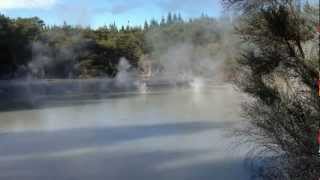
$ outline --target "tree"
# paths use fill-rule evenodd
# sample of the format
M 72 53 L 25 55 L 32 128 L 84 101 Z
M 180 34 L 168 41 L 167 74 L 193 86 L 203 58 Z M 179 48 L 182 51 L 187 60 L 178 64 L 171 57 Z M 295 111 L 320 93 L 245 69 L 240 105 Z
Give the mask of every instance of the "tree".
M 176 23 L 178 22 L 178 17 L 175 13 L 173 16 L 173 22 Z
M 173 13 L 169 12 L 167 18 L 167 22 L 168 24 L 172 24 L 173 23 L 173 19 L 172 14 Z
M 1 59 L 0 78 L 13 78 L 16 76 L 15 72 L 22 66 L 26 66 L 32 55 L 31 50 L 31 42 L 36 39 L 39 34 L 43 29 L 44 25 L 43 21 L 36 17 L 32 18 L 26 18 L 10 19 L 2 15 L 0 17 L 0 36 L 1 40 L 0 45 L 0 55 Z
M 109 25 L 109 30 L 114 33 L 119 31 L 118 30 L 118 29 L 115 23 L 114 21 L 114 23 Z
M 216 37 L 217 33 L 208 29 L 207 25 L 214 25 L 211 22 L 207 23 L 200 19 L 190 23 L 182 21 L 178 22 L 176 14 L 172 21 L 169 25 L 164 16 L 159 24 L 158 20 L 152 19 L 150 23 L 145 22 L 144 27 L 136 26 L 121 26 L 120 28 L 114 23 L 95 29 L 73 26 L 65 22 L 60 26 L 46 26 L 43 21 L 38 18 L 23 18 L 11 19 L 4 16 L 0 16 L 0 79 L 10 79 L 20 77 L 32 76 L 36 78 L 85 78 L 101 76 L 107 76 L 114 77 L 117 73 L 117 67 L 120 58 L 125 57 L 127 58 L 132 67 L 137 67 L 139 61 L 143 60 L 142 56 L 164 53 L 169 47 L 182 43 L 190 43 L 194 40 L 196 46 L 201 45 L 203 49 L 209 50 L 208 46 L 217 40 Z
M 161 19 L 160 26 L 164 26 L 166 23 L 165 17 L 162 17 Z
M 147 31 L 149 29 L 149 25 L 147 21 L 145 21 L 144 26 L 144 30 Z
M 183 19 L 180 13 L 178 15 L 178 21 L 179 23 L 183 23 Z
M 14 54 L 11 53 L 13 48 L 12 47 L 13 45 L 11 39 L 13 36 L 12 25 L 12 21 L 8 18 L 3 15 L 0 15 L 0 40 L 1 38 L 0 45 L 0 77 L 11 76 L 13 76 L 12 72 L 14 71 L 15 67 L 13 61 L 14 57 L 13 59 Z
M 150 28 L 155 28 L 159 26 L 159 23 L 154 19 L 152 19 L 150 23 Z
M 318 179 L 320 176 L 320 160 L 318 156 L 318 146 L 316 142 L 316 132 L 319 127 L 320 117 L 320 99 L 314 96 L 312 83 L 317 74 L 317 69 L 306 62 L 303 45 L 313 39 L 315 33 L 311 32 L 308 24 L 308 20 L 297 11 L 292 0 L 275 0 L 261 1 L 239 0 L 224 0 L 225 4 L 229 7 L 233 7 L 243 12 L 240 24 L 237 28 L 238 33 L 249 46 L 243 53 L 239 61 L 239 73 L 235 81 L 239 88 L 255 99 L 243 106 L 245 115 L 249 120 L 251 125 L 243 133 L 254 140 L 259 146 L 256 150 L 258 157 L 263 160 L 262 167 L 258 168 L 257 176 L 266 179 L 277 179 L 303 180 Z

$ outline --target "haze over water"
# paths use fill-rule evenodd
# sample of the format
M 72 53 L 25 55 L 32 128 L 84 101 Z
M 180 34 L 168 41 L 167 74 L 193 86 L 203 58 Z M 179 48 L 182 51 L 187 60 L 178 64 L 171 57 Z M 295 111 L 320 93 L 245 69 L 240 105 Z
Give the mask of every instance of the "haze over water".
M 138 92 L 123 93 L 110 98 L 95 100 L 74 100 L 74 102 L 54 101 L 44 108 L 4 112 L 0 112 L 0 179 L 24 179 L 29 180 L 57 179 L 61 180 L 68 179 L 89 179 L 96 180 L 105 179 L 124 180 L 153 179 L 192 180 L 221 179 L 225 180 L 242 179 L 249 179 L 249 175 L 244 165 L 244 159 L 248 148 L 235 145 L 237 141 L 234 137 L 230 137 L 233 128 L 241 126 L 242 122 L 239 114 L 242 95 L 234 91 L 232 86 L 221 84 L 207 87 L 200 85 L 193 88 L 185 88 L 167 89 L 148 91 L 142 94 Z

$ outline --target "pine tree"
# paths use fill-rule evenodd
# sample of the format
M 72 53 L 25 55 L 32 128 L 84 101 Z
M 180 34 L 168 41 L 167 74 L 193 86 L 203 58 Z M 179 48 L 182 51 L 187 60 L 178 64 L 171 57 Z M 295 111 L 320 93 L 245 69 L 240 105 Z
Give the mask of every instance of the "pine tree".
M 165 17 L 162 16 L 160 24 L 162 26 L 166 25 L 166 22 Z
M 147 21 L 145 21 L 144 26 L 144 30 L 147 31 L 149 29 L 149 25 Z
M 178 15 L 178 21 L 179 23 L 183 23 L 183 19 L 180 13 Z
M 125 30 L 125 28 L 122 24 L 121 28 L 121 32 L 124 32 Z
M 150 23 L 150 28 L 154 28 L 159 26 L 159 23 L 154 19 L 152 19 Z
M 172 24 L 173 20 L 172 15 L 172 13 L 170 12 L 167 17 L 167 24 Z
M 178 22 L 178 18 L 176 14 L 174 14 L 173 17 L 173 23 L 177 23 Z

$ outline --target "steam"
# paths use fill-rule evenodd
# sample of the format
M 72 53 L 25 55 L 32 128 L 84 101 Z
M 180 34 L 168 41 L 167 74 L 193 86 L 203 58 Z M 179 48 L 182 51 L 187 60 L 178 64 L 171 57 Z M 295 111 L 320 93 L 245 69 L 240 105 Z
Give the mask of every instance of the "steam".
M 33 54 L 33 58 L 31 62 L 28 65 L 29 69 L 30 69 L 32 74 L 41 78 L 45 77 L 45 74 L 44 69 L 49 66 L 53 63 L 53 61 L 49 54 L 52 54 L 50 53 L 50 49 L 47 45 L 40 42 L 34 42 L 32 45 Z
M 131 71 L 131 66 L 126 58 L 122 57 L 120 60 L 118 67 L 118 71 L 117 75 L 115 79 L 116 86 L 119 87 L 128 88 L 133 86 L 134 82 L 136 79 L 136 71 L 132 70 Z
M 208 45 L 194 44 L 192 37 L 186 37 L 183 42 L 172 42 L 172 40 L 168 39 L 168 35 L 164 32 L 155 30 L 147 34 L 147 39 L 155 49 L 152 53 L 152 59 L 151 59 L 153 66 L 158 67 L 154 69 L 152 80 L 160 80 L 158 79 L 176 84 L 183 83 L 187 84 L 197 92 L 212 82 L 220 83 L 226 81 L 232 68 L 232 61 L 235 59 L 236 55 L 240 48 L 238 45 L 240 41 L 238 37 L 231 35 L 233 30 L 230 19 L 222 18 L 215 23 L 203 24 L 202 25 L 200 30 L 207 34 L 216 33 L 220 38 L 216 38 L 216 42 L 210 42 Z
M 129 88 L 136 90 L 140 93 L 142 94 L 146 94 L 147 93 L 149 89 L 146 82 L 140 78 L 139 74 L 136 69 L 132 68 L 132 66 L 131 66 L 126 58 L 122 57 L 120 60 L 118 67 L 118 72 L 116 77 L 114 81 L 116 85 L 117 88 L 126 89 L 131 89 Z
M 201 78 L 194 78 L 192 82 L 190 84 L 192 88 L 195 92 L 200 92 L 204 86 L 204 80 Z
M 18 82 L 14 84 L 10 84 L 8 89 L 13 89 L 17 90 L 11 95 L 15 97 L 24 97 L 28 100 L 32 99 L 32 103 L 37 100 L 33 97 L 44 97 L 50 95 L 66 95 L 75 94 L 80 97 L 94 94 L 98 96 L 105 94 L 117 92 L 132 91 L 144 94 L 149 92 L 158 87 L 174 87 L 176 86 L 190 88 L 196 93 L 200 93 L 205 89 L 209 87 L 211 83 L 220 83 L 225 81 L 227 74 L 231 70 L 226 70 L 227 62 L 233 58 L 239 48 L 237 46 L 238 38 L 230 35 L 231 25 L 221 21 L 215 26 L 209 25 L 202 27 L 208 34 L 214 30 L 217 31 L 220 37 L 217 41 L 207 45 L 201 45 L 193 43 L 191 37 L 182 42 L 172 42 L 168 41 L 168 37 L 161 31 L 150 31 L 147 35 L 146 39 L 153 45 L 154 51 L 145 59 L 141 59 L 141 61 L 150 61 L 152 73 L 146 76 L 138 69 L 130 65 L 130 61 L 124 57 L 119 60 L 117 77 L 111 78 L 104 76 L 93 79 L 73 79 L 80 74 L 78 62 L 75 60 L 87 53 L 87 47 L 89 40 L 85 38 L 79 33 L 65 32 L 59 29 L 45 33 L 40 39 L 32 44 L 33 58 L 31 62 L 25 67 L 21 67 L 21 72 L 28 72 L 28 81 Z M 68 44 L 61 46 L 58 43 L 60 37 L 68 37 Z M 54 79 L 42 79 L 45 77 L 57 77 L 62 72 L 64 80 Z M 58 44 L 53 47 L 48 47 L 49 42 Z M 67 35 L 62 33 L 69 33 Z
M 162 58 L 161 56 L 159 62 L 164 69 L 160 75 L 167 79 L 171 79 L 175 81 L 192 81 L 196 78 L 216 79 L 217 81 L 220 73 L 220 70 L 223 65 L 223 59 L 218 56 L 212 57 L 209 56 L 208 52 L 204 52 L 200 53 L 199 52 L 194 45 L 185 43 L 183 44 L 179 44 L 175 46 L 170 48 L 166 54 Z
M 46 33 L 42 35 L 42 40 L 39 40 L 32 43 L 32 61 L 28 65 L 30 72 L 29 77 L 41 78 L 53 76 L 73 78 L 78 69 L 77 63 L 75 60 L 81 55 L 85 54 L 86 52 L 87 39 L 83 38 L 81 34 L 75 34 L 76 32 L 71 33 L 69 32 L 65 32 L 62 30 L 54 30 Z M 69 43 L 65 45 L 58 45 L 59 41 L 63 36 L 67 36 L 69 41 Z M 57 44 L 53 47 L 48 46 L 49 43 L 53 43 Z M 67 35 L 65 33 L 70 33 Z M 45 73 L 52 73 L 48 74 Z
M 149 89 L 146 83 L 144 82 L 138 81 L 136 85 L 138 87 L 138 91 L 142 94 L 147 94 L 149 90 Z
M 188 92 L 181 91 L 152 97 L 147 103 L 144 98 L 108 100 L 104 103 L 85 106 L 74 106 L 66 108 L 52 108 L 33 112 L 25 111 L 19 112 L 19 116 L 4 116 L 3 120 L 21 124 L 19 128 L 23 129 L 27 126 L 37 129 L 60 129 L 85 128 L 74 131 L 61 131 L 73 136 L 64 141 L 57 152 L 51 149 L 49 154 L 61 154 L 65 150 L 70 154 L 81 152 L 76 147 L 83 147 L 84 152 L 92 151 L 96 154 L 95 147 L 90 147 L 95 144 L 101 152 L 113 145 L 130 145 L 129 149 L 124 149 L 126 153 L 137 148 L 138 142 L 140 152 L 132 151 L 135 159 L 143 153 L 147 151 L 146 165 L 150 167 L 148 152 L 160 152 L 159 159 L 163 159 L 163 153 L 179 151 L 186 149 L 192 153 L 196 150 L 200 153 L 207 152 L 225 152 L 224 144 L 217 146 L 213 143 L 213 149 L 207 141 L 208 137 L 212 139 L 217 138 L 221 140 L 220 130 L 216 131 L 217 126 L 226 125 L 225 121 L 238 119 L 238 110 L 234 106 L 240 97 L 228 87 L 222 89 L 216 88 L 214 94 L 209 96 L 202 91 L 208 88 L 208 82 L 215 81 L 219 82 L 224 81 L 225 72 L 224 68 L 225 62 L 232 50 L 225 48 L 225 42 L 229 39 L 224 39 L 208 47 L 198 46 L 190 40 L 169 44 L 161 33 L 149 33 L 147 38 L 153 39 L 154 36 L 159 36 L 159 41 L 151 41 L 156 50 L 150 55 L 151 67 L 152 71 L 151 76 L 142 77 L 140 71 L 129 64 L 130 60 L 124 57 L 120 59 L 117 68 L 118 72 L 115 78 L 104 77 L 92 79 L 72 79 L 77 71 L 77 65 L 75 59 L 85 53 L 87 40 L 80 35 L 72 34 L 68 36 L 71 43 L 66 46 L 49 47 L 46 42 L 58 40 L 61 32 L 57 31 L 46 35 L 45 41 L 39 41 L 32 44 L 33 58 L 27 67 L 30 71 L 30 77 L 37 77 L 28 81 L 6 84 L 4 89 L 9 89 L 13 100 L 17 99 L 24 101 L 23 97 L 33 105 L 39 103 L 42 108 L 41 102 L 51 98 L 59 103 L 67 104 L 70 98 L 80 101 L 95 98 L 102 98 L 106 95 L 127 91 L 143 94 L 148 93 L 153 87 L 182 85 L 188 88 Z M 65 65 L 62 71 L 66 74 L 69 79 L 41 79 L 48 76 L 48 70 L 56 69 L 61 71 L 60 64 Z M 209 154 L 204 156 L 188 159 L 181 163 L 187 165 L 194 161 L 205 159 L 207 164 L 208 157 L 216 157 Z M 178 167 L 181 162 L 179 158 L 163 165 L 160 162 L 160 168 L 167 168 L 173 165 Z M 196 146 L 191 143 L 190 147 L 185 142 L 185 137 L 193 139 L 187 142 L 197 142 Z M 207 123 L 202 124 L 211 120 L 221 121 L 213 126 Z M 168 138 L 162 133 L 172 132 L 177 135 Z M 186 128 L 190 137 L 177 132 Z M 96 142 L 83 143 L 83 137 L 84 141 L 98 138 Z M 133 135 L 131 139 L 124 138 L 127 132 Z M 196 127 L 187 128 L 192 120 Z M 140 125 L 149 125 L 140 131 Z M 123 126 L 117 130 L 111 127 L 113 126 Z M 7 92 L 0 93 L 0 97 L 5 96 Z M 56 142 L 48 141 L 50 147 Z M 230 153 L 220 154 L 227 157 Z M 98 127 L 97 132 L 91 126 Z M 78 166 L 72 166 L 79 172 Z M 207 131 L 214 128 L 214 133 Z M 189 86 L 193 92 L 189 94 Z M 204 128 L 198 126 L 199 121 Z M 141 150 L 140 145 L 147 148 Z M 145 136 L 143 130 L 148 130 Z M 108 140 L 102 142 L 99 138 Z M 213 27 L 207 26 L 208 31 Z M 187 129 L 200 129 L 191 131 Z M 168 126 L 162 123 L 170 123 Z M 155 174 L 159 174 L 158 168 Z M 194 132 L 200 131 L 198 135 Z M 90 168 L 88 174 L 92 173 Z M 37 142 L 40 137 L 36 137 Z M 164 139 L 159 141 L 159 137 Z M 64 148 L 63 144 L 68 144 Z M 159 165 L 157 158 L 156 164 Z M 105 129 L 105 126 L 111 126 Z

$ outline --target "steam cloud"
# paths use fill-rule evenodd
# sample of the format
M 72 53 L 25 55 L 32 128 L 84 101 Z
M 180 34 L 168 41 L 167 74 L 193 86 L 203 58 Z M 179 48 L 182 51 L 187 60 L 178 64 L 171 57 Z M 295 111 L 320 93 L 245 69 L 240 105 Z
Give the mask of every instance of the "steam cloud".
M 113 79 L 106 77 L 97 79 L 75 80 L 73 72 L 77 72 L 77 65 L 74 61 L 79 56 L 79 52 L 86 53 L 87 40 L 79 34 L 74 34 L 67 36 L 75 43 L 71 43 L 63 47 L 58 46 L 53 49 L 47 46 L 47 42 L 38 41 L 32 44 L 33 52 L 33 60 L 29 63 L 27 67 L 22 67 L 20 72 L 27 71 L 24 69 L 29 69 L 28 81 L 23 81 L 7 84 L 5 89 L 15 89 L 15 91 L 10 92 L 8 97 L 14 97 L 17 99 L 24 97 L 28 100 L 36 101 L 37 97 L 42 98 L 48 95 L 60 95 L 77 94 L 81 96 L 92 94 L 96 95 L 113 92 L 120 92 L 133 90 L 137 90 L 142 93 L 153 87 L 182 85 L 194 87 L 198 91 L 203 85 L 213 81 L 220 83 L 224 81 L 225 72 L 224 68 L 226 60 L 236 54 L 239 47 L 237 47 L 238 38 L 230 35 L 230 24 L 225 24 L 220 21 L 217 26 L 213 27 L 209 25 L 203 29 L 209 32 L 215 28 L 220 36 L 219 44 L 214 44 L 214 47 L 203 47 L 193 44 L 191 40 L 187 40 L 183 42 L 176 42 L 172 44 L 168 44 L 162 33 L 152 31 L 145 36 L 155 48 L 150 57 L 152 72 L 152 76 L 147 79 L 142 78 L 138 69 L 133 69 L 125 58 L 121 58 L 119 62 L 117 76 Z M 55 68 L 60 64 L 70 64 L 70 66 L 65 66 L 64 73 L 68 73 L 69 80 L 37 80 L 30 77 L 36 77 L 40 79 L 47 76 L 45 69 Z M 61 32 L 57 31 L 45 35 L 47 41 L 53 41 L 61 36 Z M 154 41 L 154 36 L 161 40 Z M 3 95 L 7 96 L 6 91 Z M 0 86 L 5 85 L 0 83 Z

